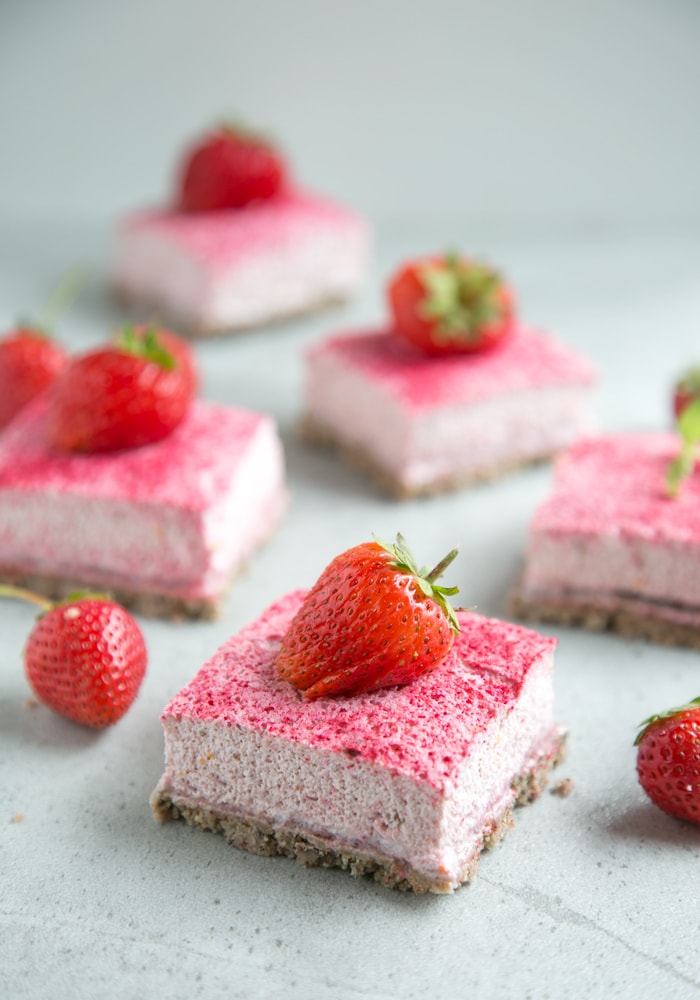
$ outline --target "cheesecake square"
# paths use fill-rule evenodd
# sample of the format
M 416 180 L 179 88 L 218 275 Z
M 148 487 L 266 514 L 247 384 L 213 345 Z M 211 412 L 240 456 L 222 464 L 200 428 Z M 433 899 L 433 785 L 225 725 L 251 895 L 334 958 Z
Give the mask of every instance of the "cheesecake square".
M 552 490 L 536 512 L 531 524 L 523 574 L 513 601 L 513 610 L 522 617 L 539 621 L 553 621 L 601 630 L 608 629 L 630 636 L 700 648 L 700 477 L 697 472 L 684 482 L 677 498 L 670 497 L 666 485 L 667 468 L 680 451 L 679 439 L 671 433 L 616 433 L 580 440 L 556 462 Z
M 538 331 L 521 328 L 494 349 L 480 352 L 427 357 L 387 328 L 334 335 L 312 346 L 307 354 L 302 431 L 308 441 L 333 446 L 346 460 L 367 470 L 386 492 L 400 499 L 443 492 L 500 476 L 515 468 L 553 456 L 591 426 L 590 402 L 596 375 L 588 362 L 567 346 Z
M 136 213 L 125 219 L 119 228 L 109 281 L 117 295 L 143 308 L 155 310 L 192 334 L 203 336 L 259 325 L 344 299 L 354 293 L 366 274 L 369 251 L 369 227 L 361 215 L 315 194 L 293 191 L 239 208 L 197 213 L 167 210 Z
M 0 580 L 27 587 L 51 597 L 61 597 L 83 587 L 110 591 L 118 601 L 143 613 L 168 617 L 212 618 L 230 581 L 273 531 L 285 508 L 286 496 L 283 451 L 273 418 L 238 408 L 196 401 L 184 421 L 167 437 L 151 445 L 109 453 L 81 454 L 60 451 L 49 443 L 47 401 L 42 398 L 19 414 L 0 436 Z
M 408 685 L 349 696 L 309 700 L 277 674 L 275 663 L 282 638 L 306 594 L 299 590 L 280 599 L 251 624 L 229 639 L 165 708 L 162 717 L 165 739 L 165 772 L 151 799 L 158 820 L 184 818 L 191 826 L 222 833 L 230 844 L 257 854 L 294 856 L 301 864 L 343 868 L 354 875 L 369 874 L 384 885 L 420 892 L 450 892 L 473 877 L 482 849 L 495 845 L 512 824 L 513 806 L 534 800 L 545 787 L 550 769 L 564 754 L 565 730 L 554 722 L 552 676 L 555 640 L 519 626 L 465 612 L 459 613 L 461 630 L 442 665 Z

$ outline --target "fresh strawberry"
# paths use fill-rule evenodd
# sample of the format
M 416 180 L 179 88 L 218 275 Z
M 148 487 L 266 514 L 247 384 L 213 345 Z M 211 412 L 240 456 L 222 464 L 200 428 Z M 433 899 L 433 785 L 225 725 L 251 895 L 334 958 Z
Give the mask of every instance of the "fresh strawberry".
M 700 399 L 700 368 L 695 368 L 687 371 L 676 383 L 674 387 L 673 402 L 673 412 L 676 419 L 678 419 L 685 408 L 695 399 Z
M 377 541 L 364 543 L 341 554 L 332 561 L 307 595 L 283 639 L 277 661 L 278 674 L 312 699 L 325 695 L 354 694 L 379 688 L 409 683 L 441 663 L 451 648 L 459 623 L 446 597 L 458 592 L 458 587 L 442 587 L 434 583 L 457 554 L 454 549 L 430 572 L 419 570 L 402 536 L 398 534 L 395 545 Z
M 40 617 L 28 639 L 25 651 L 25 669 L 28 680 L 38 699 L 55 712 L 81 724 L 95 728 L 103 728 L 118 721 L 134 701 L 145 673 L 147 654 L 143 636 L 136 622 L 121 606 L 99 596 L 89 596 L 54 606 Z
M 24 406 L 51 384 L 67 364 L 67 353 L 41 329 L 22 325 L 9 332 L 0 342 L 0 428 L 4 427 Z
M 688 704 L 651 717 L 642 723 L 643 727 L 635 742 L 638 747 L 637 771 L 640 784 L 653 803 L 672 816 L 700 824 L 700 698 L 696 698 Z
M 391 278 L 388 288 L 389 301 L 396 332 L 427 354 L 434 355 L 482 351 L 494 347 L 510 335 L 514 327 L 514 303 L 512 293 L 496 271 L 481 263 L 450 255 L 439 257 L 427 257 L 406 263 Z
M 151 327 L 126 327 L 120 332 L 114 345 L 95 350 L 76 358 L 55 382 L 51 391 L 51 436 L 55 446 L 72 451 L 101 452 L 141 446 L 161 440 L 174 430 L 187 414 L 196 388 L 196 373 L 188 345 L 174 334 Z
M 237 126 L 224 126 L 205 136 L 186 156 L 182 166 L 179 181 L 179 209 L 185 212 L 213 211 L 241 207 L 255 201 L 271 199 L 286 186 L 286 166 L 278 151 L 259 135 Z

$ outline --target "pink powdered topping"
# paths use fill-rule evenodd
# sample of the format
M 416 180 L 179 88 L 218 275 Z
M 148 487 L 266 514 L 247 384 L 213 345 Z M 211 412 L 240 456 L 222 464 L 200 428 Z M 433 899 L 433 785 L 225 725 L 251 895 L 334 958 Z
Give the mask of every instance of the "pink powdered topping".
M 288 192 L 267 201 L 256 202 L 243 208 L 203 213 L 181 213 L 174 211 L 156 211 L 139 213 L 128 218 L 123 224 L 127 230 L 147 230 L 183 246 L 193 255 L 213 267 L 227 267 L 254 254 L 257 249 L 272 250 L 293 249 L 296 242 L 305 231 L 354 228 L 365 224 L 358 215 L 326 199 L 300 192 Z
M 426 357 L 389 329 L 336 335 L 311 348 L 311 355 L 329 352 L 337 356 L 346 367 L 377 383 L 404 405 L 414 410 L 430 409 L 438 405 L 475 403 L 514 392 L 541 387 L 575 384 L 591 385 L 597 377 L 589 363 L 568 347 L 539 332 L 519 328 L 512 337 L 492 350 L 477 353 Z
M 231 474 L 261 425 L 268 417 L 237 408 L 196 401 L 185 419 L 168 438 L 151 445 L 117 452 L 90 455 L 64 452 L 52 447 L 47 436 L 47 405 L 41 398 L 24 410 L 0 436 L 0 489 L 83 496 L 94 499 L 114 499 L 170 505 L 189 510 L 205 510 L 230 490 Z
M 465 612 L 460 614 L 461 630 L 447 659 L 435 671 L 406 686 L 353 696 L 305 701 L 300 692 L 276 674 L 275 661 L 281 640 L 306 593 L 298 590 L 277 601 L 257 620 L 227 641 L 189 684 L 177 694 L 164 711 L 162 718 L 174 717 L 241 727 L 369 761 L 442 788 L 488 725 L 513 705 L 532 665 L 555 648 L 556 640 L 516 625 Z
M 609 435 L 582 440 L 569 449 L 557 462 L 552 493 L 536 512 L 532 527 L 534 532 L 586 535 L 607 535 L 642 538 L 649 541 L 691 543 L 700 543 L 700 470 L 684 482 L 677 499 L 670 499 L 665 487 L 668 465 L 680 451 L 680 439 L 671 433 L 638 433 Z

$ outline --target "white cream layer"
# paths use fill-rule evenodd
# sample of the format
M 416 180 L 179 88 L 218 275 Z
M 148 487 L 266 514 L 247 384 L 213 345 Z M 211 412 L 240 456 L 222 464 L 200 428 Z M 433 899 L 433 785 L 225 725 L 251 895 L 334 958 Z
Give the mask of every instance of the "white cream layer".
M 206 511 L 127 500 L 92 499 L 63 493 L 5 491 L 0 494 L 0 565 L 9 569 L 101 584 L 158 591 L 167 594 L 197 597 L 216 597 L 231 577 L 271 532 L 285 505 L 284 466 L 281 444 L 272 421 L 262 421 L 246 452 L 232 476 L 229 490 Z
M 590 427 L 590 386 L 545 386 L 513 393 L 478 403 L 437 407 L 431 410 L 410 408 L 388 394 L 379 384 L 348 368 L 330 351 L 310 356 L 307 373 L 306 410 L 317 424 L 345 446 L 362 450 L 382 469 L 408 489 L 419 489 L 448 478 L 476 478 L 493 470 L 551 455 L 565 447 Z
M 290 248 L 257 246 L 228 266 L 221 264 L 210 266 L 156 227 L 150 228 L 143 222 L 138 228 L 127 228 L 120 233 L 112 273 L 113 285 L 128 297 L 158 304 L 168 312 L 202 328 L 245 327 L 280 316 L 301 312 L 324 302 L 345 297 L 356 291 L 367 270 L 368 238 L 365 226 L 359 223 L 345 227 L 310 227 L 295 240 Z

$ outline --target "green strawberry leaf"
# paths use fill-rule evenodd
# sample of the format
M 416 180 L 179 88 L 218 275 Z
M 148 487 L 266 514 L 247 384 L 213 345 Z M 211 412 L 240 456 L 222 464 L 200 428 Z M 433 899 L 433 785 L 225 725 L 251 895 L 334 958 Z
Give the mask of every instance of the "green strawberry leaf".
M 420 273 L 420 279 L 426 291 L 426 295 L 421 312 L 425 319 L 436 321 L 436 338 L 447 342 L 460 339 L 475 340 L 485 326 L 492 325 L 501 318 L 503 310 L 499 295 L 502 284 L 500 274 L 480 262 L 461 260 L 456 253 L 446 253 L 440 263 L 423 268 Z
M 688 711 L 691 711 L 697 707 L 700 707 L 700 697 L 697 697 L 685 705 L 667 710 L 661 713 L 652 715 L 639 724 L 640 730 L 634 742 L 635 746 L 639 745 L 644 735 L 651 726 L 659 721 L 670 718 Z
M 173 370 L 176 366 L 176 361 L 174 357 L 161 343 L 158 334 L 158 327 L 150 326 L 140 332 L 133 326 L 129 325 L 125 327 L 117 334 L 116 341 L 117 346 L 128 353 L 155 363 L 167 370 Z
M 680 485 L 684 479 L 691 475 L 695 466 L 696 454 L 696 447 L 700 440 L 700 399 L 695 399 L 684 408 L 677 421 L 677 429 L 681 437 L 682 444 L 680 453 L 671 463 L 667 472 L 667 489 L 670 496 L 674 498 L 678 496 Z
M 412 553 L 401 533 L 397 533 L 395 544 L 384 541 L 376 536 L 373 536 L 376 542 L 393 557 L 393 563 L 396 568 L 414 576 L 417 584 L 424 596 L 432 599 L 441 607 L 447 618 L 451 628 L 456 633 L 460 631 L 459 622 L 454 609 L 447 598 L 459 593 L 459 588 L 455 586 L 445 587 L 435 583 L 456 557 L 458 553 L 458 548 L 453 549 L 428 573 L 424 567 L 419 569 Z

